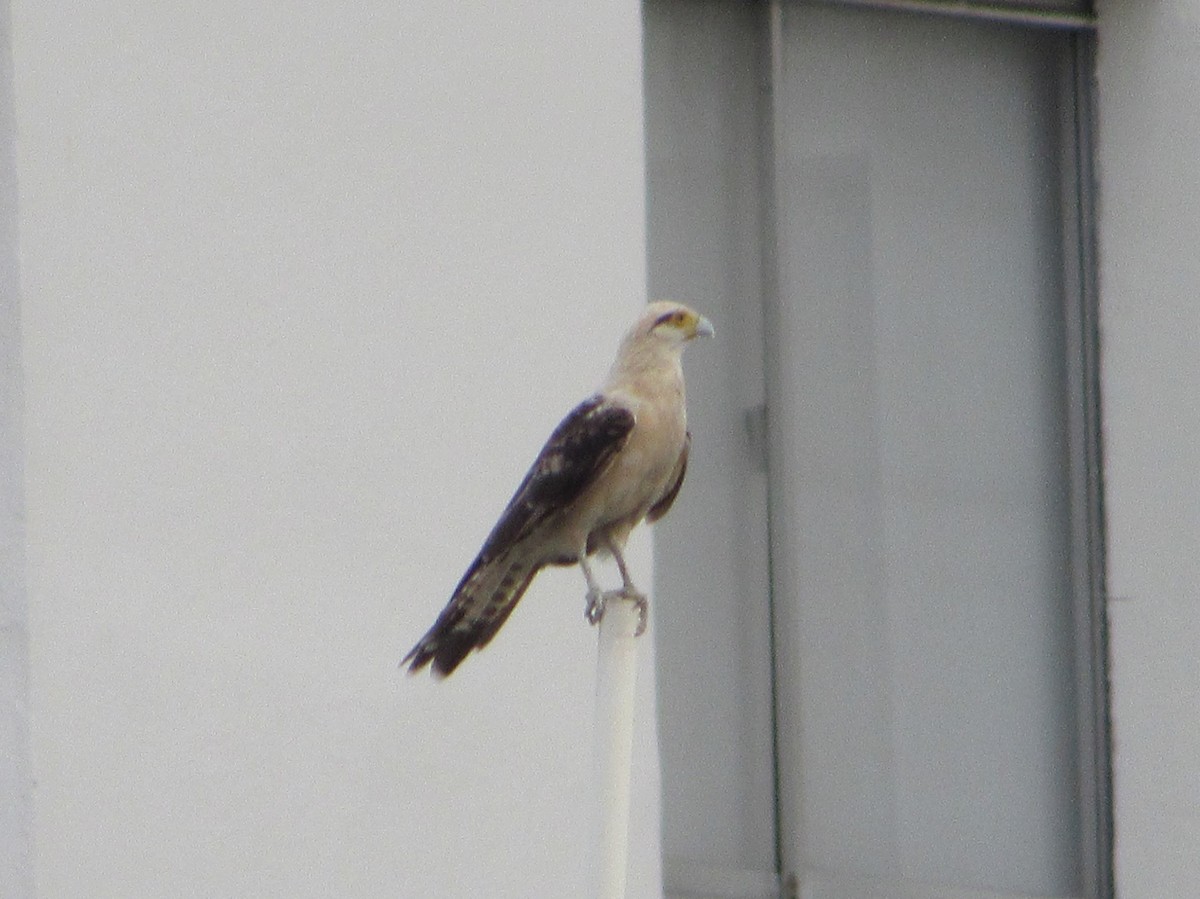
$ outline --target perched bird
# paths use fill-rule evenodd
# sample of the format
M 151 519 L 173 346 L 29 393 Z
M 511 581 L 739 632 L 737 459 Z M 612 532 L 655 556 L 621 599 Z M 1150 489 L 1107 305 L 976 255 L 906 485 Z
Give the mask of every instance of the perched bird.
M 551 435 L 433 626 L 401 662 L 414 674 L 430 664 L 436 677 L 449 676 L 471 651 L 486 646 L 506 620 L 538 572 L 547 565 L 580 565 L 587 584 L 587 620 L 594 624 L 602 617 L 604 598 L 587 559 L 597 552 L 613 555 L 624 582 L 619 594 L 637 600 L 641 617 L 638 633 L 645 629 L 646 602 L 633 585 L 622 553 L 631 530 L 644 519 L 654 523 L 668 511 L 684 480 L 689 449 L 681 355 L 686 344 L 695 337 L 714 335 L 710 321 L 678 302 L 652 302 L 623 338 L 615 361 L 601 390 L 575 407 Z

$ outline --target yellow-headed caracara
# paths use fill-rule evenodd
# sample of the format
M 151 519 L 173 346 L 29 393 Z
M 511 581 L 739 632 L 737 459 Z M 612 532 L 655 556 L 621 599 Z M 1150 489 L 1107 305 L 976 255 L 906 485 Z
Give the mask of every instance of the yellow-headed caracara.
M 599 551 L 613 555 L 623 579 L 621 594 L 638 600 L 641 613 L 640 633 L 645 625 L 645 601 L 633 586 L 622 552 L 631 531 L 643 518 L 653 523 L 665 514 L 677 496 L 685 475 L 689 449 L 681 355 L 685 345 L 695 337 L 713 335 L 712 323 L 686 306 L 672 302 L 650 303 L 624 338 L 603 388 L 572 410 L 551 435 L 433 626 L 403 660 L 412 674 L 431 664 L 435 676 L 448 676 L 472 650 L 486 646 L 507 619 L 541 567 L 579 563 L 587 583 L 587 620 L 595 624 L 602 614 L 604 599 L 587 559 Z

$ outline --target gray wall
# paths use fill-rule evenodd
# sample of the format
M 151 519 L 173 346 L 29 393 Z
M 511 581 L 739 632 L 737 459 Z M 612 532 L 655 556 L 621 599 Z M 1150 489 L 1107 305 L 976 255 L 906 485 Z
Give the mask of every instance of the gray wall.
M 28 586 L 37 896 L 50 897 L 265 896 L 296 897 L 585 895 L 587 888 L 595 632 L 583 624 L 583 580 L 573 570 L 542 577 L 492 646 L 444 684 L 404 678 L 396 663 L 434 618 L 549 430 L 604 374 L 619 335 L 644 301 L 640 22 L 636 2 L 565 7 L 551 3 L 170 4 L 105 0 L 91 5 L 17 2 L 13 42 L 24 344 Z M 658 896 L 658 809 L 650 641 L 646 641 L 635 771 L 634 896 Z M 632 561 L 649 583 L 649 540 L 640 539 Z
M 20 310 L 17 227 L 17 190 L 14 160 L 14 137 L 9 6 L 0 2 L 0 895 L 20 897 L 31 893 L 33 881 L 31 862 L 32 787 L 28 735 L 28 644 L 23 521 L 24 507 Z
M 1122 898 L 1194 896 L 1200 879 L 1200 575 L 1200 400 L 1200 205 L 1195 201 L 1200 180 L 1200 14 L 1189 0 L 1138 3 L 1100 2 L 1099 84 L 1100 274 L 1104 418 L 1115 764 L 1117 882 Z

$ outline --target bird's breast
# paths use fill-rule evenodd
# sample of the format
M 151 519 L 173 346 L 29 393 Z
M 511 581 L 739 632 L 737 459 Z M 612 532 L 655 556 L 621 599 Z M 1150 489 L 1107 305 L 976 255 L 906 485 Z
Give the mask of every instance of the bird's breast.
M 598 518 L 611 521 L 634 517 L 639 518 L 661 497 L 674 470 L 686 438 L 686 420 L 680 407 L 666 409 L 646 402 L 636 411 L 637 421 L 626 443 L 610 467 L 595 485 L 595 496 L 602 499 L 597 505 Z

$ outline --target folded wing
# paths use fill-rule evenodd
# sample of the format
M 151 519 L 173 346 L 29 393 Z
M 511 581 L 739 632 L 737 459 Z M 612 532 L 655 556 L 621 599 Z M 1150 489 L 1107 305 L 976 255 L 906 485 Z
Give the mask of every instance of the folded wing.
M 484 647 L 508 617 L 536 574 L 543 566 L 557 560 L 549 549 L 560 543 L 554 529 L 561 516 L 607 468 L 626 441 L 635 423 L 633 412 L 598 395 L 581 402 L 554 430 L 433 626 L 402 661 L 412 674 L 432 663 L 434 673 L 444 677 L 452 672 L 471 650 Z

